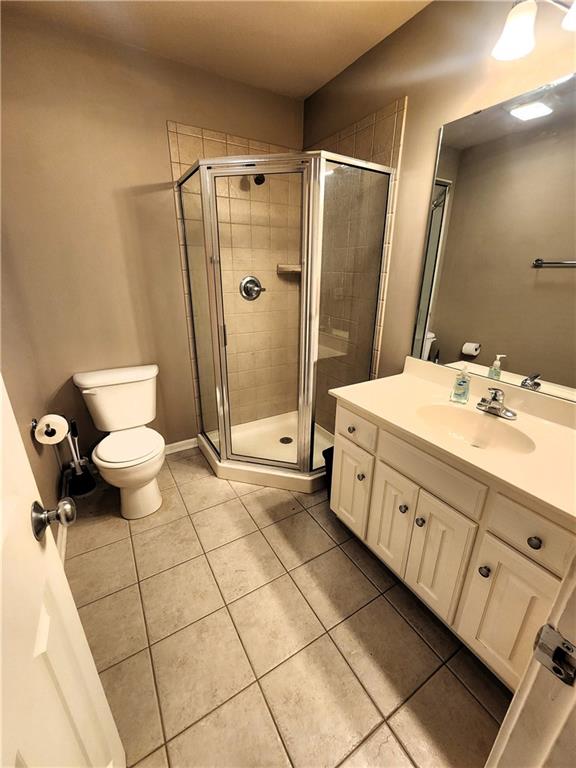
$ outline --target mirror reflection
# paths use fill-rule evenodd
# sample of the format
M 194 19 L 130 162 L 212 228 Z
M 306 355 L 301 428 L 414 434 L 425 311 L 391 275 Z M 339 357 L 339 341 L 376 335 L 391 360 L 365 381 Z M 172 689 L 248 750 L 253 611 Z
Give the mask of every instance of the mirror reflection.
M 576 77 L 572 76 L 448 124 L 443 128 L 433 188 L 421 296 L 412 354 L 417 357 L 461 368 L 465 363 L 470 371 L 560 397 L 576 400 L 576 274 L 575 235 L 576 189 Z

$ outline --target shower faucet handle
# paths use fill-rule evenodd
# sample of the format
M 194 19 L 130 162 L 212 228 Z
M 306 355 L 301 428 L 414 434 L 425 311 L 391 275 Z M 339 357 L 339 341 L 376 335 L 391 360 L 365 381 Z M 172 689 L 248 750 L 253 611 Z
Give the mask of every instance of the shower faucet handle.
M 252 275 L 247 275 L 240 281 L 239 290 L 241 295 L 245 300 L 252 301 L 258 298 L 262 292 L 266 290 L 261 284 L 260 280 L 256 277 Z

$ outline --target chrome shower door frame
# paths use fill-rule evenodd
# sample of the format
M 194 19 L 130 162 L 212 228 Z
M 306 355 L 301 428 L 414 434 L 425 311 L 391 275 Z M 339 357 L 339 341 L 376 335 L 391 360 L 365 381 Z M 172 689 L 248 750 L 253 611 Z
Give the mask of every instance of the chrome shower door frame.
M 220 437 L 220 454 L 221 460 L 282 468 L 300 473 L 310 464 L 306 452 L 311 429 L 305 422 L 311 412 L 309 407 L 303 411 L 303 382 L 310 379 L 308 360 L 303 351 L 308 348 L 309 333 L 306 320 L 309 314 L 307 292 L 303 289 L 305 276 L 308 272 L 308 240 L 310 229 L 309 200 L 309 176 L 313 160 L 309 155 L 279 155 L 231 157 L 199 161 L 201 177 L 202 199 L 204 208 L 204 223 L 206 266 L 210 283 L 212 327 Z M 297 461 L 293 463 L 235 453 L 233 449 L 226 344 L 225 318 L 216 197 L 216 178 L 223 177 L 253 175 L 261 171 L 268 175 L 284 173 L 299 173 L 302 177 L 302 206 L 301 243 L 302 282 L 300 294 L 300 341 L 299 360 Z M 308 440 L 302 436 L 305 432 L 308 436 Z
M 228 466 L 274 468 L 296 475 L 318 478 L 325 473 L 324 467 L 314 470 L 313 463 L 315 402 L 316 398 L 316 368 L 318 357 L 320 317 L 320 298 L 326 163 L 331 162 L 386 174 L 389 178 L 389 190 L 385 218 L 384 250 L 388 232 L 391 189 L 394 173 L 393 168 L 325 151 L 312 151 L 304 153 L 250 156 L 235 156 L 197 161 L 175 184 L 179 189 L 197 170 L 200 174 L 201 195 L 203 210 L 205 265 L 208 281 L 212 344 L 220 441 L 219 462 Z M 267 174 L 296 172 L 302 174 L 301 274 L 297 462 L 291 463 L 270 459 L 247 456 L 233 453 L 226 348 L 226 339 L 216 195 L 216 178 L 225 176 L 253 175 L 259 171 Z M 379 301 L 383 298 L 383 282 L 381 278 Z M 201 437 L 212 445 L 210 439 L 203 430 Z

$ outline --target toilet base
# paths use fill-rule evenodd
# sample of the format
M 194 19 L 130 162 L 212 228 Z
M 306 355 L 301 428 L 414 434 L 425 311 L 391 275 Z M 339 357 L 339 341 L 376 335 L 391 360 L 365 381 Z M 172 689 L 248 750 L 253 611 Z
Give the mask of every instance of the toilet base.
M 124 487 L 120 488 L 121 500 L 121 511 L 122 517 L 129 520 L 141 518 L 150 515 L 159 509 L 162 504 L 162 498 L 157 479 L 155 478 L 142 486 L 132 487 Z

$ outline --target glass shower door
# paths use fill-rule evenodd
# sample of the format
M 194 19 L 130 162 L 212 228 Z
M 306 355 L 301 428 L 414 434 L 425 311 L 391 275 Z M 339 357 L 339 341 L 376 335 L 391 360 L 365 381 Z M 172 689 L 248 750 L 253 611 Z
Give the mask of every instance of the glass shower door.
M 282 172 L 265 165 L 261 174 L 255 169 L 234 173 L 223 169 L 215 175 L 215 196 L 223 326 L 223 380 L 227 381 L 229 456 L 250 461 L 295 466 L 298 462 L 298 410 L 300 367 L 302 242 L 303 210 L 303 175 L 301 171 Z
M 336 400 L 328 394 L 329 389 L 370 380 L 375 335 L 390 178 L 390 173 L 363 166 L 351 159 L 349 163 L 327 160 L 325 165 L 324 190 L 318 343 L 316 374 L 315 416 L 313 428 L 313 448 L 311 468 L 316 470 L 324 465 L 322 450 L 332 444 L 335 426 Z

